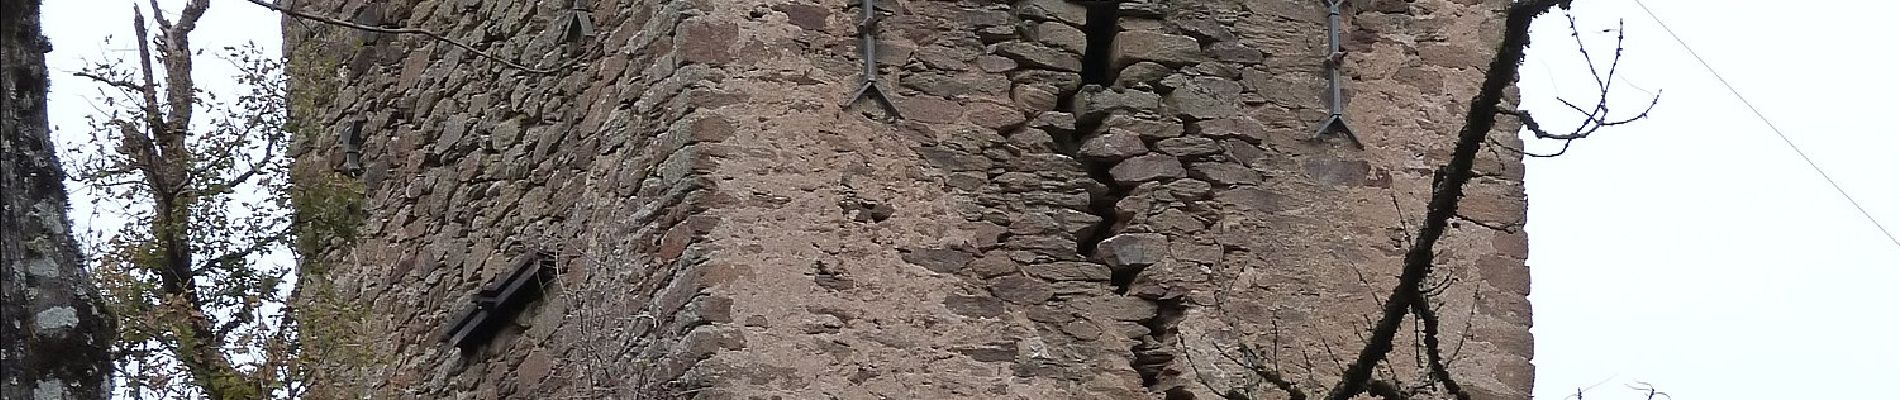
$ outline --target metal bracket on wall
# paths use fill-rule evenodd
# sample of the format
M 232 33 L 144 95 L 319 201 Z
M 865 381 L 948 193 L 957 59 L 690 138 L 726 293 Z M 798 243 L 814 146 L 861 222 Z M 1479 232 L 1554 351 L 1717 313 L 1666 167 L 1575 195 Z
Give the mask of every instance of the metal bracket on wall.
M 359 117 L 352 120 L 346 129 L 340 134 L 339 141 L 343 149 L 344 159 L 340 172 L 353 177 L 360 176 L 363 168 L 361 157 L 363 137 L 362 130 L 366 122 L 363 118 Z
M 570 54 L 578 54 L 583 47 L 584 39 L 594 36 L 594 26 L 591 15 L 583 4 L 583 0 L 570 0 L 562 18 L 565 20 L 563 30 L 563 42 L 568 46 Z
M 457 314 L 449 328 L 444 331 L 441 340 L 461 349 L 469 350 L 488 342 L 496 333 L 528 304 L 540 296 L 543 282 L 552 278 L 554 272 L 553 261 L 549 255 L 537 252 L 524 255 L 516 261 L 510 273 L 491 283 L 475 294 L 472 306 Z
M 1345 0 L 1322 0 L 1328 5 L 1328 52 L 1324 63 L 1328 71 L 1328 96 L 1329 115 L 1315 133 L 1314 139 L 1319 140 L 1328 134 L 1340 134 L 1356 147 L 1363 148 L 1362 144 L 1348 125 L 1344 117 L 1345 109 L 1342 84 L 1343 61 L 1345 56 L 1341 43 L 1342 7 Z
M 881 106 L 897 118 L 903 118 L 886 91 L 879 86 L 879 75 L 876 57 L 877 33 L 877 26 L 882 17 L 877 14 L 875 0 L 861 0 L 862 20 L 858 27 L 858 33 L 861 43 L 861 53 L 863 69 L 862 83 L 844 106 L 849 107 L 868 97 L 872 98 Z

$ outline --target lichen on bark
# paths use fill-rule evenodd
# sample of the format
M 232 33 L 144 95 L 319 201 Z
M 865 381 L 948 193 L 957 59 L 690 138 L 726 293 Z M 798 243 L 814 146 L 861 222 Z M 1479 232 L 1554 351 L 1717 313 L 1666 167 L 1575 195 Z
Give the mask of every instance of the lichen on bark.
M 0 399 L 105 399 L 109 394 L 110 361 L 107 350 L 113 336 L 112 327 L 99 306 L 97 294 L 82 269 L 81 257 L 69 229 L 62 180 L 65 176 L 54 154 L 47 118 L 47 79 L 44 54 L 50 48 L 39 30 L 39 0 L 0 0 L 0 378 Z

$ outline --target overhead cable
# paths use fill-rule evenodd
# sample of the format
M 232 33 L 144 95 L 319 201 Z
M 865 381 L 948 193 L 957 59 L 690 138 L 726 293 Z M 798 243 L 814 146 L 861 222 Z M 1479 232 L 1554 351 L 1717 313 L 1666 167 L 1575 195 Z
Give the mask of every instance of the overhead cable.
M 1896 248 L 1900 248 L 1900 241 L 1886 226 L 1881 223 L 1835 179 L 1821 168 L 1816 161 L 1794 143 L 1789 137 L 1744 96 L 1705 59 L 1701 56 L 1680 36 L 1641 0 L 1632 0 L 1721 84 L 1775 134 L 1798 156 L 1855 208 L 1861 215 L 1884 235 Z

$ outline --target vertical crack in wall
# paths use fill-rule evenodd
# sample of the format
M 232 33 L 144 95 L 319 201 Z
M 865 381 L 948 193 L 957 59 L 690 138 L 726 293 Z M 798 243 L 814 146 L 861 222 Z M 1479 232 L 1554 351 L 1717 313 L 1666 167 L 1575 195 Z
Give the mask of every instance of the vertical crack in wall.
M 1095 252 L 1101 243 L 1116 234 L 1129 221 L 1131 214 L 1118 210 L 1118 204 L 1133 191 L 1133 185 L 1120 185 L 1110 172 L 1118 161 L 1109 159 L 1097 159 L 1080 154 L 1081 143 L 1103 131 L 1106 114 L 1090 115 L 1076 112 L 1076 128 L 1073 133 L 1053 137 L 1057 150 L 1076 159 L 1099 186 L 1092 188 L 1088 212 L 1099 217 L 1100 221 L 1077 241 L 1077 253 L 1101 261 Z M 1092 2 L 1088 3 L 1086 25 L 1083 29 L 1087 40 L 1082 62 L 1080 88 L 1061 93 L 1059 105 L 1063 110 L 1077 110 L 1079 98 L 1084 92 L 1101 91 L 1115 82 L 1117 66 L 1113 56 L 1115 38 L 1121 29 L 1119 2 Z M 1193 395 L 1181 387 L 1161 388 L 1164 371 L 1175 361 L 1170 347 L 1176 330 L 1174 326 L 1184 315 L 1188 305 L 1184 299 L 1147 299 L 1156 305 L 1156 314 L 1139 322 L 1150 333 L 1129 349 L 1131 356 L 1128 364 L 1140 376 L 1142 385 L 1151 390 L 1162 390 L 1166 400 L 1192 399 Z M 1127 295 L 1143 269 L 1138 265 L 1113 271 L 1109 282 L 1115 295 Z
M 1157 306 L 1156 314 L 1140 323 L 1149 330 L 1149 338 L 1140 342 L 1130 350 L 1135 354 L 1130 364 L 1143 379 L 1143 385 L 1152 389 L 1159 389 L 1163 372 L 1174 361 L 1174 354 L 1170 350 L 1171 344 L 1175 342 L 1176 324 L 1184 315 L 1187 309 L 1186 301 L 1178 298 L 1165 298 L 1151 301 Z M 1192 400 L 1193 396 L 1178 387 L 1167 389 L 1165 399 L 1172 400 L 1183 398 Z
M 1115 36 L 1120 31 L 1119 20 L 1119 5 L 1115 2 L 1102 2 L 1089 5 L 1084 32 L 1086 39 L 1086 50 L 1083 54 L 1081 76 L 1083 85 L 1110 85 L 1113 81 L 1115 69 L 1111 59 Z
M 1115 162 L 1082 156 L 1079 151 L 1082 143 L 1101 128 L 1103 120 L 1102 116 L 1086 116 L 1078 113 L 1075 132 L 1065 138 L 1058 135 L 1055 139 L 1057 150 L 1081 162 L 1091 178 L 1103 186 L 1091 191 L 1090 213 L 1100 217 L 1100 222 L 1077 241 L 1077 253 L 1092 257 L 1098 245 L 1113 234 L 1117 226 L 1127 219 L 1116 210 L 1116 204 L 1130 192 L 1130 188 L 1117 185 L 1110 172 Z M 1074 110 L 1078 94 L 1083 91 L 1097 90 L 1113 81 L 1114 69 L 1111 55 L 1115 36 L 1119 31 L 1119 8 L 1115 2 L 1090 4 L 1084 29 L 1087 40 L 1081 73 L 1082 81 L 1080 88 L 1062 93 L 1059 103 L 1062 109 Z M 1117 271 L 1111 281 L 1117 294 L 1125 293 L 1134 274 Z

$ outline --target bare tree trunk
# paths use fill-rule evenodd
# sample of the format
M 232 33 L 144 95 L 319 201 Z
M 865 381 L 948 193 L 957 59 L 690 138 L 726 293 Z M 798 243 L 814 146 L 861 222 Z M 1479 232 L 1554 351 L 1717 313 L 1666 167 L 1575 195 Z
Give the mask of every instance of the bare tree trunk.
M 208 302 L 195 281 L 202 275 L 197 267 L 192 228 L 193 208 L 203 194 L 196 191 L 190 172 L 198 156 L 186 141 L 198 103 L 193 78 L 193 57 L 197 55 L 188 38 L 209 6 L 209 0 L 192 0 L 181 10 L 176 20 L 167 19 L 154 0 L 148 0 L 158 29 L 155 35 L 145 27 L 145 16 L 135 8 L 133 28 L 138 45 L 141 83 L 137 86 L 145 102 L 143 128 L 122 122 L 123 148 L 143 175 L 154 212 L 151 231 L 160 256 L 152 267 L 159 273 L 160 293 L 171 304 L 169 320 L 183 325 L 173 333 L 178 360 L 189 371 L 193 382 L 209 400 L 258 399 L 266 394 L 258 378 L 239 370 L 222 350 L 227 338 L 212 325 Z M 156 80 L 163 75 L 163 86 Z
M 110 394 L 111 361 L 108 350 L 116 336 L 99 303 L 96 291 L 81 268 L 82 260 L 70 232 L 61 170 L 49 136 L 46 105 L 47 81 L 44 53 L 50 49 L 39 29 L 39 0 L 0 0 L 0 399 L 106 399 Z

